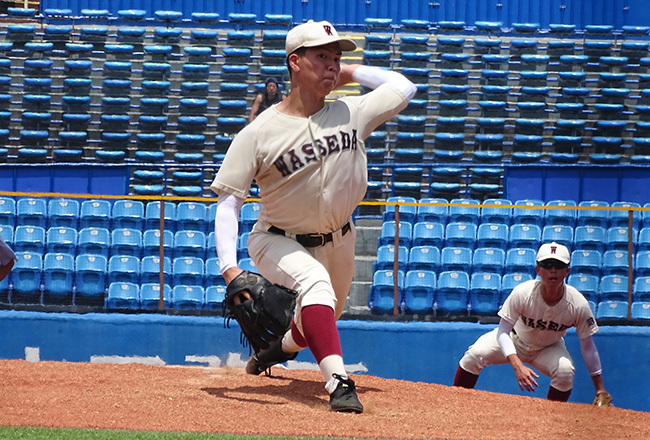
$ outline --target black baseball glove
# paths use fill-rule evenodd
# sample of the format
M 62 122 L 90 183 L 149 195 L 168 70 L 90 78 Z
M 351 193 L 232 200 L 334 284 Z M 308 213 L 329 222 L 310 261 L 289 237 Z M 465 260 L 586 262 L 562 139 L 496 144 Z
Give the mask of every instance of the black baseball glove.
M 224 316 L 230 319 L 234 318 L 240 326 L 243 335 L 255 353 L 268 347 L 270 343 L 282 337 L 290 328 L 296 302 L 297 292 L 280 285 L 271 283 L 259 274 L 248 271 L 244 271 L 228 284 L 224 302 Z M 241 293 L 246 290 L 250 295 L 251 299 L 247 299 Z M 241 302 L 234 302 L 237 296 Z

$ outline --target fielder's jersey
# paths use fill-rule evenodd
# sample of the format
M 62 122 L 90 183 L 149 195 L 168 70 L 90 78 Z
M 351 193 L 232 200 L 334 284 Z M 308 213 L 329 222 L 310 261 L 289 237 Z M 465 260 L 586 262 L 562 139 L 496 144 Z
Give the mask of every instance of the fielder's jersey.
M 272 107 L 265 111 L 235 137 L 211 186 L 215 193 L 226 192 L 244 198 L 248 197 L 251 181 L 255 179 L 260 190 L 261 209 L 257 220 L 295 234 L 333 231 L 343 227 L 367 191 L 367 163 L 364 140 L 374 129 L 406 107 L 408 100 L 400 91 L 387 83 L 364 95 L 342 98 L 325 104 L 320 111 L 308 118 L 289 116 Z
M 559 340 L 565 335 L 568 328 L 575 327 L 579 338 L 583 339 L 592 335 L 599 330 L 588 302 L 576 288 L 565 284 L 565 292 L 561 300 L 554 306 L 547 305 L 541 296 L 541 280 L 530 280 L 516 286 L 507 298 L 498 314 L 502 318 L 514 325 L 514 330 L 521 342 L 528 346 L 529 350 L 538 350 L 551 345 Z

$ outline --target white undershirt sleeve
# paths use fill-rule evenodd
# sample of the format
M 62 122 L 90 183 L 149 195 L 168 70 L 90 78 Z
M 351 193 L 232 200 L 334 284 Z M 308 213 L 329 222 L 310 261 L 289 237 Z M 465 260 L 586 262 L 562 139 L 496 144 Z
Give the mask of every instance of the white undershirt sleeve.
M 516 350 L 513 342 L 510 336 L 510 333 L 514 327 L 514 325 L 502 318 L 499 323 L 499 326 L 497 332 L 497 341 L 499 345 L 504 356 L 507 357 L 512 354 L 516 354 Z
M 402 74 L 394 71 L 369 66 L 361 65 L 352 73 L 353 80 L 369 88 L 374 89 L 385 83 L 390 83 L 401 91 L 409 100 L 413 98 L 417 90 L 416 86 Z
M 216 250 L 219 262 L 220 270 L 222 274 L 228 269 L 232 267 L 237 267 L 237 248 L 238 226 L 239 212 L 245 200 L 232 194 L 222 193 L 219 197 L 217 204 L 215 219 L 215 232 Z
M 593 336 L 588 337 L 580 340 L 581 352 L 586 366 L 591 376 L 602 374 L 602 369 L 598 351 L 593 340 Z

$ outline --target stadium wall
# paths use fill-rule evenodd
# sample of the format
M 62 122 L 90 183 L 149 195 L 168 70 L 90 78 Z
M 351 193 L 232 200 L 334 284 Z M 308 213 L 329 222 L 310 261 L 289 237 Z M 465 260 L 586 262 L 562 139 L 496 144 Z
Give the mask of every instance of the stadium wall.
M 240 345 L 240 332 L 235 321 L 228 327 L 222 317 L 151 314 L 81 314 L 16 311 L 0 311 L 0 359 L 25 359 L 31 361 L 56 361 L 122 363 L 134 362 L 161 365 L 243 366 L 249 355 L 248 349 Z M 384 322 L 344 320 L 338 323 L 347 370 L 354 374 L 367 374 L 387 378 L 451 385 L 458 361 L 468 346 L 496 325 L 461 322 Z M 649 369 L 650 328 L 631 326 L 603 326 L 595 338 L 603 365 L 605 385 L 614 398 L 617 407 L 650 412 L 650 396 L 643 392 L 650 388 L 650 377 L 642 372 Z M 594 389 L 581 357 L 577 336 L 571 328 L 566 338 L 568 348 L 575 362 L 576 372 L 571 402 L 590 403 L 594 395 Z M 481 375 L 476 389 L 523 395 L 532 394 L 520 391 L 510 367 L 502 365 L 488 367 Z M 293 361 L 298 368 L 317 368 L 312 354 L 306 349 Z M 540 377 L 540 389 L 531 396 L 545 398 L 549 383 L 547 377 Z
M 351 25 L 363 25 L 365 17 L 392 18 L 396 24 L 403 19 L 421 19 L 435 23 L 441 21 L 462 21 L 471 26 L 477 21 L 500 21 L 507 27 L 514 23 L 538 23 L 545 29 L 552 23 L 575 24 L 579 30 L 590 24 L 600 25 L 609 24 L 618 29 L 625 25 L 646 25 L 650 20 L 650 11 L 645 0 L 441 0 L 435 2 L 416 0 L 333 1 L 329 0 L 268 0 L 264 1 L 246 0 L 215 1 L 197 0 L 190 2 L 179 2 L 172 0 L 45 0 L 41 2 L 41 10 L 52 9 L 71 9 L 77 16 L 82 9 L 106 9 L 116 16 L 119 10 L 138 9 L 147 11 L 151 18 L 156 10 L 171 10 L 183 12 L 184 18 L 190 19 L 192 12 L 217 12 L 224 21 L 230 13 L 255 13 L 261 20 L 266 13 L 281 14 L 291 14 L 296 23 L 307 19 L 327 19 L 333 23 Z

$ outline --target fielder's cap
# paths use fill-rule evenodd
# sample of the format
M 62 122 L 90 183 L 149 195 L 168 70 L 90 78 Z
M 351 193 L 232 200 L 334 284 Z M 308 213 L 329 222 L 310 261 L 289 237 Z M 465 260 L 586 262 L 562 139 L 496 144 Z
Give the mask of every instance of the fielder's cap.
M 539 262 L 546 260 L 553 259 L 560 261 L 566 264 L 570 264 L 570 254 L 568 248 L 565 246 L 555 242 L 542 244 L 538 251 L 536 258 L 536 261 Z
M 340 37 L 332 24 L 326 21 L 314 22 L 312 19 L 307 22 L 299 25 L 291 29 L 286 36 L 285 47 L 287 56 L 299 49 L 303 47 L 315 47 L 337 42 L 339 43 L 341 51 L 354 51 L 358 46 L 350 39 Z

